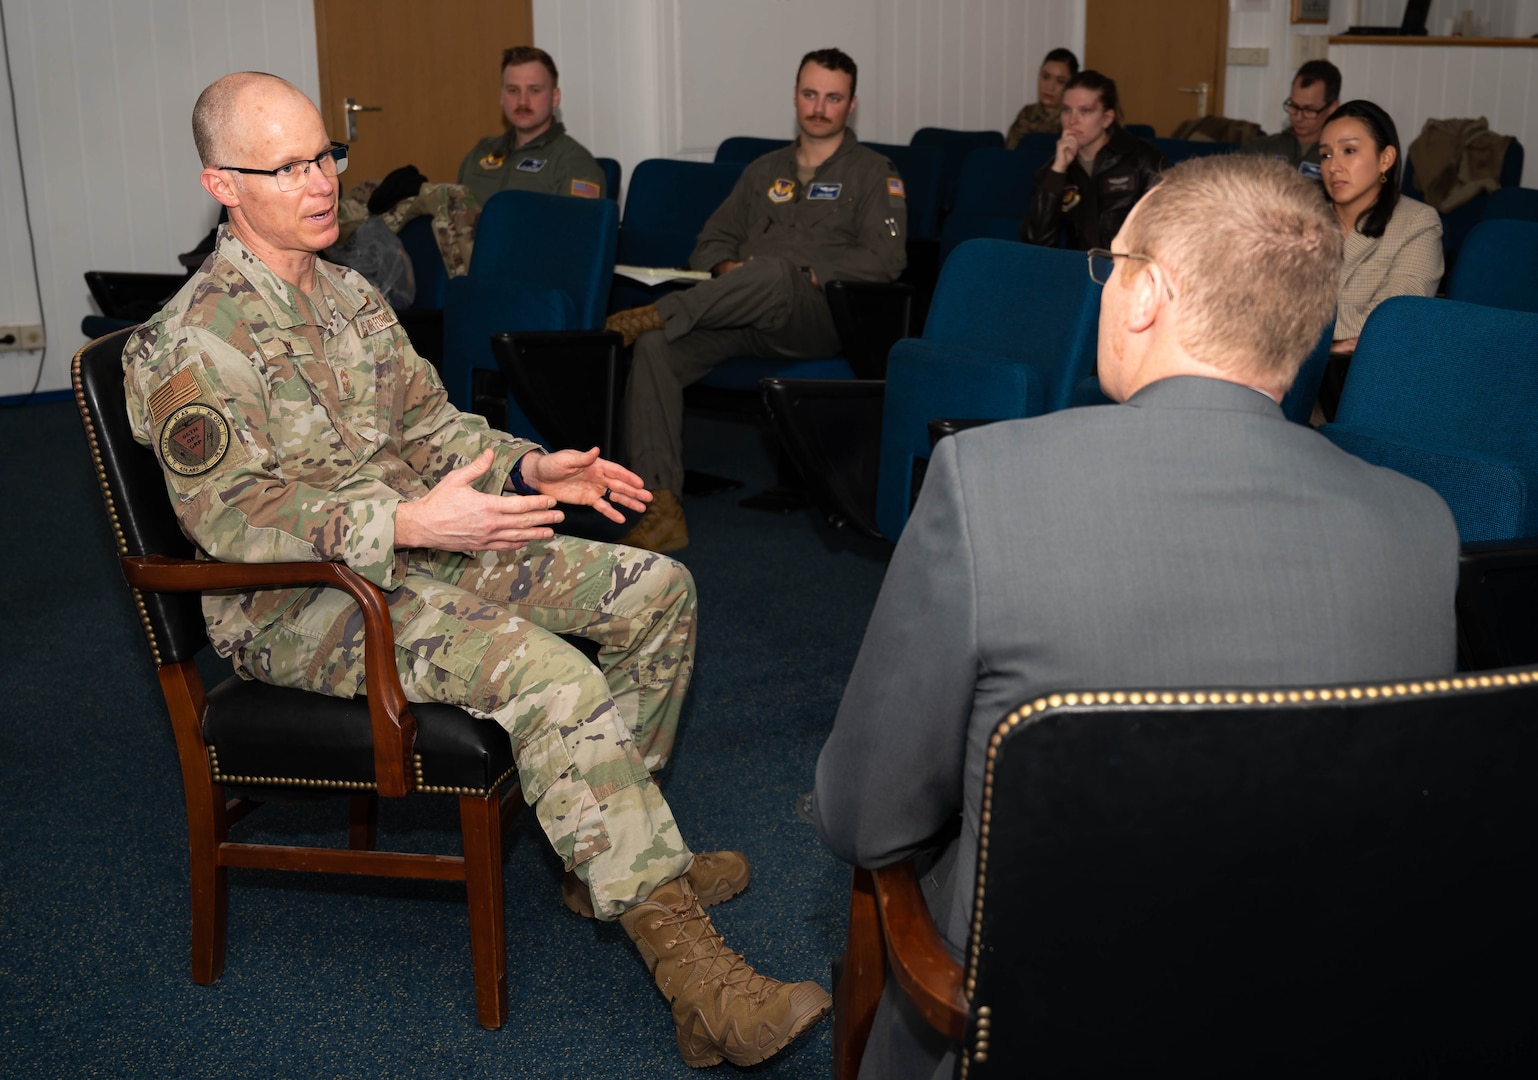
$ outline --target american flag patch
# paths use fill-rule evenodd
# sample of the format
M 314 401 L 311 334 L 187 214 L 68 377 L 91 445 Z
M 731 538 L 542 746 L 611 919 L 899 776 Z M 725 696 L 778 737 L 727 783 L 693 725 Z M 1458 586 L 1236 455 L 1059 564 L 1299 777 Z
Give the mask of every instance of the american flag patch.
M 902 180 L 897 177 L 888 177 L 886 181 L 887 188 L 889 195 L 906 198 L 905 188 Z
M 600 184 L 580 179 L 572 179 L 570 187 L 570 193 L 575 196 L 586 198 L 599 198 L 601 194 Z

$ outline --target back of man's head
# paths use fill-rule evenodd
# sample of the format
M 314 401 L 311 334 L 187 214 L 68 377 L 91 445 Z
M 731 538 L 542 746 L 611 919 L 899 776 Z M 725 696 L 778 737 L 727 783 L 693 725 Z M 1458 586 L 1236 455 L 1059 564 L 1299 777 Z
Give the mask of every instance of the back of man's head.
M 231 137 L 241 129 L 240 112 L 247 92 L 264 92 L 285 91 L 303 97 L 303 92 L 286 80 L 264 72 L 246 71 L 224 76 L 204 89 L 195 103 L 192 119 L 194 141 L 202 165 L 206 168 L 214 168 L 223 163 L 220 159 L 229 156 Z
M 855 96 L 857 80 L 857 65 L 851 57 L 836 47 L 812 50 L 805 54 L 797 68 L 797 78 L 808 63 L 815 63 L 828 70 L 846 73 L 850 78 L 850 97 Z
M 1254 155 L 1224 155 L 1188 160 L 1164 172 L 1162 181 L 1138 204 L 1125 229 L 1126 250 L 1151 256 L 1165 272 L 1180 306 L 1180 346 L 1194 359 L 1260 383 L 1289 385 L 1334 313 L 1343 242 L 1341 231 L 1316 185 L 1282 162 Z
M 558 71 L 551 55 L 541 48 L 525 45 L 508 47 L 503 51 L 499 75 L 509 66 L 521 66 L 525 64 L 538 62 L 543 65 L 549 74 L 551 87 L 558 86 Z
M 1323 82 L 1325 92 L 1324 101 L 1327 106 L 1339 100 L 1342 83 L 1342 73 L 1331 61 L 1315 59 L 1304 63 L 1297 71 L 1294 78 L 1294 83 L 1304 88 L 1310 87 L 1317 82 Z

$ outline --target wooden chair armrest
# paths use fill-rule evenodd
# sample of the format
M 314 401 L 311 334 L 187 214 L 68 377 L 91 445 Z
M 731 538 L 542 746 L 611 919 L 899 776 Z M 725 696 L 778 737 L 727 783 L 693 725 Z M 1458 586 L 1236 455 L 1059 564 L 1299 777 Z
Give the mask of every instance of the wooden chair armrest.
M 950 956 L 924 901 L 912 862 L 905 862 L 873 871 L 877 903 L 884 928 L 888 962 L 908 998 L 936 1031 L 956 1043 L 965 1038 L 969 1006 L 963 990 L 963 968 Z
M 365 688 L 370 712 L 378 793 L 385 797 L 400 797 L 413 790 L 415 774 L 409 764 L 417 731 L 394 664 L 394 635 L 383 591 L 340 562 L 240 563 L 187 560 L 155 555 L 121 557 L 120 562 L 129 585 L 147 592 L 186 592 L 313 584 L 345 590 L 358 604 L 363 615 L 365 643 Z

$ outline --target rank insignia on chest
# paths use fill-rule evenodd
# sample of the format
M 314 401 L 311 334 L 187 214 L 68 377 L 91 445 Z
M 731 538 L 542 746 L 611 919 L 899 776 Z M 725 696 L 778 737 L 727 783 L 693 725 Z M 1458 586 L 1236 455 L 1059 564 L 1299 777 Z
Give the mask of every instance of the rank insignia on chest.
M 212 470 L 224 456 L 230 441 L 229 425 L 222 414 L 212 407 L 200 402 L 194 402 L 174 411 L 161 427 L 159 442 L 162 460 L 169 469 L 183 476 L 199 476 Z
M 1108 175 L 1101 181 L 1101 190 L 1107 193 L 1121 193 L 1130 192 L 1135 189 L 1135 176 L 1130 173 Z
M 808 200 L 836 200 L 840 197 L 842 189 L 842 183 L 836 182 L 819 182 L 810 184 L 806 196 Z
M 505 163 L 505 156 L 499 153 L 491 152 L 481 158 L 478 162 L 478 167 L 484 170 L 491 171 L 499 170 Z
M 768 190 L 768 196 L 771 202 L 778 203 L 783 203 L 792 199 L 795 192 L 795 182 L 789 179 L 777 178 Z
M 1061 212 L 1068 212 L 1078 205 L 1081 200 L 1081 196 L 1077 186 L 1069 185 L 1064 190 L 1062 195 Z
M 516 168 L 519 171 L 534 173 L 541 171 L 547 165 L 547 159 L 537 159 L 530 157 L 523 159 L 517 163 Z
M 888 177 L 886 180 L 886 185 L 889 195 L 905 198 L 906 196 L 905 187 L 903 181 L 897 177 Z

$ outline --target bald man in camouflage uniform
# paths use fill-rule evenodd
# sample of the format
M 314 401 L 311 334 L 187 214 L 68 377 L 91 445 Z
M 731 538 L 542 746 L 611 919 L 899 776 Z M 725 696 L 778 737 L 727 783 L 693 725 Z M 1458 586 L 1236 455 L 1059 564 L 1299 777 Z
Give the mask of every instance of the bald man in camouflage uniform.
M 787 1044 L 832 1009 L 815 983 L 784 984 L 759 975 L 723 943 L 700 907 L 729 898 L 747 884 L 748 864 L 737 852 L 692 855 L 650 773 L 667 761 L 692 668 L 695 626 L 694 582 L 682 565 L 654 553 L 553 534 L 557 500 L 592 506 L 616 520 L 650 500 L 638 477 L 589 451 L 548 453 L 452 408 L 433 369 L 415 353 L 389 307 L 359 274 L 315 258 L 336 236 L 337 173 L 344 162 L 308 98 L 273 76 L 240 72 L 205 89 L 193 116 L 206 189 L 231 212 L 213 254 L 160 313 L 131 337 L 124 352 L 129 414 L 137 438 L 155 450 L 183 528 L 207 557 L 235 561 L 340 560 L 385 590 L 395 631 L 397 667 L 408 699 L 454 703 L 503 725 L 514 744 L 522 791 L 577 887 L 565 889 L 569 907 L 621 922 L 671 1001 L 681 1054 L 692 1065 L 756 1063 Z M 346 697 L 359 693 L 363 678 L 362 620 L 345 592 L 311 587 L 204 595 L 210 639 L 244 677 Z M 578 634 L 600 645 L 597 668 L 559 634 Z

